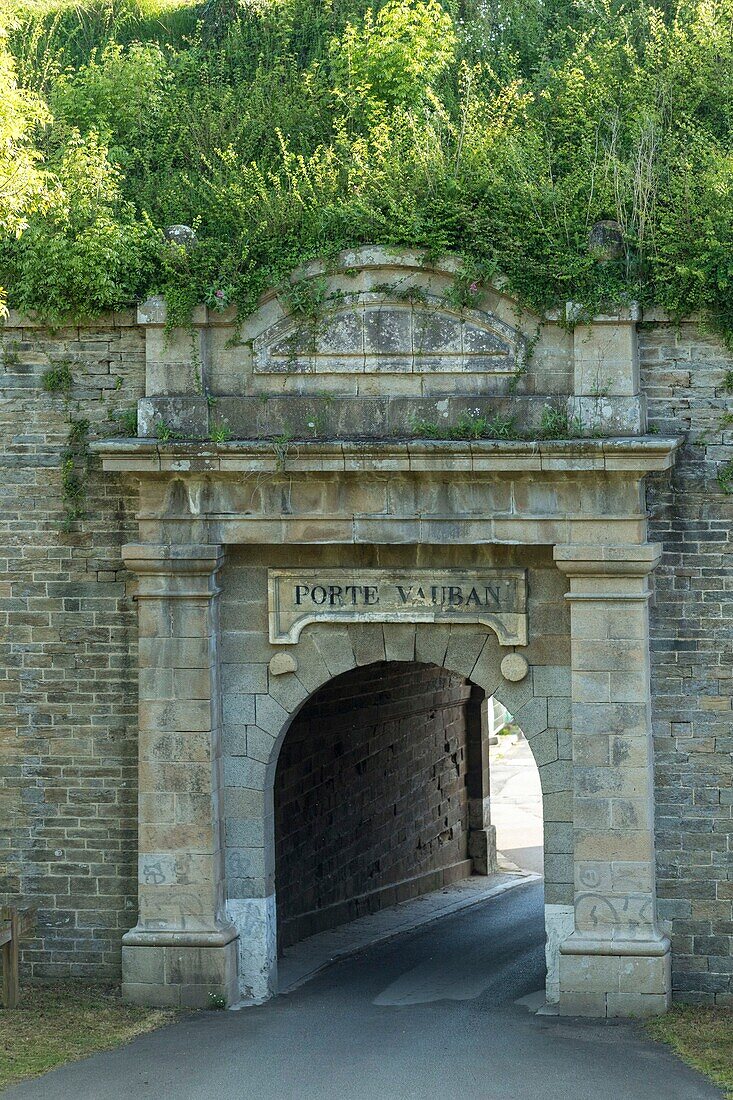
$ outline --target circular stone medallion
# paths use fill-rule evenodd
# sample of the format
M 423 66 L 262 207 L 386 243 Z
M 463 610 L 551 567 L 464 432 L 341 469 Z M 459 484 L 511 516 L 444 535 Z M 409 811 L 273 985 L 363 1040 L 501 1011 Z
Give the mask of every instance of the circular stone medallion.
M 269 671 L 273 676 L 277 676 L 295 672 L 298 667 L 296 658 L 289 652 L 279 652 L 272 657 L 269 663 Z
M 523 655 L 513 652 L 506 655 L 501 662 L 500 669 L 503 676 L 507 681 L 516 682 L 523 680 L 527 674 L 529 669 L 528 663 Z

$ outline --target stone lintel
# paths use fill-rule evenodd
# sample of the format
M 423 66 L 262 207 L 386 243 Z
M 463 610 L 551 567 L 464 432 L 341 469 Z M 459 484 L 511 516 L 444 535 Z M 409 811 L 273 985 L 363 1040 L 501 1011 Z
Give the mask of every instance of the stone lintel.
M 562 441 L 368 441 L 293 441 L 286 454 L 279 454 L 271 440 L 240 440 L 215 445 L 209 442 L 172 442 L 164 445 L 149 439 L 124 440 L 110 439 L 91 444 L 92 449 L 101 456 L 104 470 L 119 472 L 180 475 L 199 472 L 239 473 L 243 471 L 281 472 L 338 472 L 351 473 L 395 471 L 418 472 L 424 471 L 514 473 L 543 471 L 584 474 L 599 472 L 639 475 L 671 468 L 681 441 L 680 437 L 636 436 L 607 439 L 581 439 Z

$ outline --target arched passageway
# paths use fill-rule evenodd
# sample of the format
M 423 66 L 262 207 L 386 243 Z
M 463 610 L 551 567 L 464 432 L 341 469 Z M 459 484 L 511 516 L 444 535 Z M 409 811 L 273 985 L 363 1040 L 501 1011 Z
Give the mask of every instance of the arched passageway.
M 450 885 L 475 874 L 485 875 L 496 870 L 494 830 L 490 820 L 489 789 L 490 739 L 485 694 L 465 677 L 436 666 L 417 662 L 381 661 L 354 669 L 328 681 L 305 702 L 288 730 L 280 752 L 274 786 L 277 933 L 279 952 L 305 937 L 406 900 Z M 510 738 L 501 738 L 504 744 L 492 750 L 506 757 Z

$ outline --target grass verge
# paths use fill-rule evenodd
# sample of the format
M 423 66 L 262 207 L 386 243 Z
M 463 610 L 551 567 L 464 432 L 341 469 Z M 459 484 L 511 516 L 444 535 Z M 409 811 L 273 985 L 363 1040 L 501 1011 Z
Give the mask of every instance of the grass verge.
M 729 1100 L 733 1100 L 733 1008 L 718 1007 L 714 1008 L 689 1005 L 677 1005 L 667 1014 L 649 1021 L 647 1027 L 653 1037 L 670 1045 L 685 1062 L 704 1073 L 722 1089 Z
M 173 1012 L 124 1004 L 115 990 L 96 987 L 91 988 L 80 983 L 66 983 L 49 986 L 23 987 L 20 1005 L 13 1011 L 0 1009 L 0 1091 L 12 1084 L 97 1052 L 111 1049 L 172 1020 L 176 1016 Z

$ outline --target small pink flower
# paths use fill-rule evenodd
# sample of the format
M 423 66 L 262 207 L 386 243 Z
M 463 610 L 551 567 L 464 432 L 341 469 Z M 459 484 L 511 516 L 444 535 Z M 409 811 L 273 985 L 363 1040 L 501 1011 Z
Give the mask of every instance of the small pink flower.
M 478 285 L 476 282 L 472 282 L 470 286 L 470 291 L 474 293 L 478 290 Z
M 217 290 L 215 296 L 220 299 L 224 298 L 224 292 L 221 290 Z

